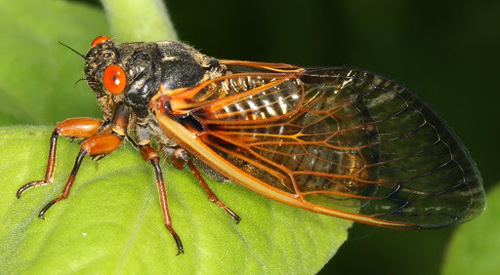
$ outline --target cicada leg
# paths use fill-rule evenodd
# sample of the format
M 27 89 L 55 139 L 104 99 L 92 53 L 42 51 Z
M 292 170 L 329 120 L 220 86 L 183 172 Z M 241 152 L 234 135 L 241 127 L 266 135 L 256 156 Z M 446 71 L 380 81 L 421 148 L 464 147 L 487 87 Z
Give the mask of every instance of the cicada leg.
M 149 140 L 147 143 L 142 145 L 138 145 L 141 154 L 144 160 L 148 161 L 153 167 L 156 175 L 157 181 L 157 187 L 158 189 L 160 202 L 164 218 L 164 223 L 166 227 L 171 234 L 175 241 L 178 249 L 178 255 L 184 252 L 183 246 L 180 238 L 177 234 L 173 228 L 168 206 L 167 193 L 164 182 L 161 168 L 159 164 L 159 155 L 155 149 L 149 144 Z
M 45 176 L 43 180 L 34 181 L 26 184 L 19 189 L 16 194 L 18 199 L 20 198 L 21 194 L 32 187 L 48 185 L 53 182 L 56 162 L 56 158 L 57 140 L 59 135 L 72 138 L 88 138 L 95 135 L 103 124 L 103 121 L 89 118 L 72 118 L 59 123 L 58 123 L 51 136 L 49 154 Z
M 90 138 L 81 143 L 81 149 L 75 161 L 75 163 L 65 186 L 61 195 L 50 202 L 40 211 L 39 216 L 40 218 L 44 219 L 44 215 L 47 210 L 56 203 L 68 197 L 70 193 L 71 188 L 75 180 L 78 171 L 80 166 L 83 159 L 86 155 L 95 156 L 103 156 L 109 154 L 118 148 L 124 137 L 114 132 L 110 134 L 100 134 Z
M 59 124 L 54 131 L 51 140 L 51 145 L 47 170 L 45 180 L 29 183 L 19 189 L 18 196 L 31 187 L 49 184 L 53 181 L 55 167 L 56 149 L 56 142 L 59 134 L 64 136 L 86 138 L 81 144 L 81 148 L 61 195 L 48 203 L 39 213 L 39 217 L 43 219 L 46 211 L 56 203 L 68 197 L 83 158 L 87 155 L 98 158 L 109 154 L 118 148 L 126 134 L 130 114 L 128 109 L 123 105 L 119 105 L 115 110 L 113 120 L 110 125 L 105 125 L 104 122 L 96 119 L 82 118 L 69 119 Z
M 209 186 L 201 174 L 196 166 L 190 158 L 185 150 L 181 148 L 177 148 L 174 153 L 173 160 L 173 165 L 178 169 L 182 169 L 187 162 L 187 164 L 191 171 L 201 185 L 205 191 L 210 201 L 215 203 L 224 210 L 238 223 L 240 222 L 241 218 L 221 201 L 218 198 L 215 193 L 211 190 Z

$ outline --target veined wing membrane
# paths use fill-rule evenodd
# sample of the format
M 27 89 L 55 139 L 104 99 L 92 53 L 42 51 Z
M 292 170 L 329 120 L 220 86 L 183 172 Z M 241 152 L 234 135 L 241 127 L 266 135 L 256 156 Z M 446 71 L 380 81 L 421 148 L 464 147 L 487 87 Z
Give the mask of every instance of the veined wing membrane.
M 204 98 L 204 93 L 221 95 L 216 91 L 221 88 L 227 96 L 222 105 L 218 100 L 203 103 L 199 100 L 194 109 L 181 111 L 188 112 L 204 126 L 198 137 L 217 154 L 246 173 L 273 187 L 280 189 L 311 204 L 352 213 L 359 217 L 359 221 L 377 225 L 377 220 L 412 224 L 407 227 L 420 228 L 434 228 L 467 221 L 478 215 L 484 207 L 483 191 L 479 174 L 467 151 L 445 123 L 431 110 L 413 94 L 399 84 L 374 74 L 349 68 L 309 69 L 287 73 L 280 68 L 281 73 L 238 74 L 214 81 L 215 85 L 200 91 L 197 98 Z

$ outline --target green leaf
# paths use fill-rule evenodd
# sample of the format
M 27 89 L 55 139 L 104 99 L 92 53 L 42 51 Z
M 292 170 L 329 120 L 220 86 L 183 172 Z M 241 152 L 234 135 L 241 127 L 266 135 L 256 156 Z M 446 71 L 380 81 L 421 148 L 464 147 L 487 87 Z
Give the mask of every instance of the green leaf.
M 97 36 L 107 32 L 105 21 L 102 11 L 95 7 L 83 4 L 58 1 L 21 0 L 23 1 L 0 1 L 0 28 L 2 32 L 2 43 L 0 43 L 0 93 L 1 97 L 0 120 L 0 125 L 27 124 L 41 124 L 50 125 L 69 117 L 86 115 L 98 116 L 100 112 L 95 101 L 95 95 L 90 92 L 85 82 L 75 83 L 83 76 L 82 69 L 84 62 L 82 58 L 60 45 L 58 41 L 62 42 L 84 53 L 88 50 L 91 41 Z
M 443 274 L 500 274 L 500 265 L 499 261 L 500 257 L 500 224 L 499 220 L 500 214 L 500 181 L 494 189 L 489 191 L 487 195 L 488 206 L 484 213 L 476 220 L 461 226 L 454 235 L 451 241 L 443 268 Z
M 0 47 L 2 61 L 0 65 L 0 125 L 41 124 L 53 126 L 12 126 L 0 128 L 0 216 L 2 223 L 0 230 L 0 273 L 66 273 L 70 272 L 93 273 L 168 273 L 188 272 L 211 273 L 227 272 L 250 273 L 316 273 L 334 253 L 346 238 L 346 232 L 351 222 L 320 215 L 271 201 L 234 184 L 209 183 L 218 197 L 243 218 L 238 226 L 224 211 L 207 199 L 203 190 L 188 171 L 178 171 L 168 164 L 163 165 L 173 223 L 185 246 L 185 255 L 175 256 L 176 248 L 172 238 L 164 226 L 152 167 L 143 160 L 135 149 L 126 144 L 97 163 L 85 158 L 69 198 L 60 202 L 47 212 L 45 222 L 37 217 L 38 211 L 51 200 L 60 195 L 79 148 L 78 144 L 60 137 L 56 176 L 53 184 L 28 190 L 18 201 L 14 194 L 24 183 L 44 178 L 50 134 L 56 122 L 70 117 L 85 116 L 99 117 L 100 112 L 94 95 L 84 82 L 75 83 L 82 75 L 83 60 L 56 42 L 60 41 L 85 54 L 93 38 L 108 33 L 103 12 L 97 7 L 76 2 L 24 0 L 0 3 L 0 29 L 5 30 Z
M 164 226 L 152 167 L 144 161 L 132 146 L 125 146 L 97 163 L 85 158 L 69 198 L 58 203 L 47 212 L 45 221 L 36 217 L 41 207 L 60 194 L 79 148 L 78 144 L 60 137 L 56 176 L 53 184 L 28 190 L 18 201 L 15 196 L 16 190 L 26 182 L 43 178 L 51 128 L 46 127 L 14 127 L 0 129 L 1 166 L 0 179 L 2 185 L 0 215 L 3 224 L 0 230 L 0 273 L 84 272 L 171 273 L 185 272 L 216 273 L 316 273 L 343 242 L 350 222 L 287 206 L 267 199 L 234 184 L 224 184 L 208 181 L 219 198 L 242 217 L 240 224 L 236 224 L 229 215 L 207 199 L 203 190 L 187 170 L 176 170 L 170 165 L 163 165 L 173 223 L 185 246 L 185 254 L 176 256 L 176 247 L 172 238 Z

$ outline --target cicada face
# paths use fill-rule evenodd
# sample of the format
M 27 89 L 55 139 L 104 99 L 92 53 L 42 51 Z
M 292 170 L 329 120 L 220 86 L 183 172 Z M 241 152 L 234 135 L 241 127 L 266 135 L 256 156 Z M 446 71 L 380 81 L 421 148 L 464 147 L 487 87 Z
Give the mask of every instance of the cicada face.
M 179 42 L 131 43 L 115 44 L 107 37 L 99 37 L 94 41 L 86 59 L 85 72 L 87 81 L 96 94 L 103 109 L 104 121 L 89 119 L 72 119 L 59 123 L 53 134 L 46 180 L 29 183 L 18 190 L 18 196 L 28 188 L 51 182 L 55 166 L 55 143 L 58 135 L 84 138 L 79 155 L 62 196 L 54 200 L 42 210 L 41 215 L 56 202 L 67 197 L 82 159 L 85 155 L 103 156 L 117 149 L 125 136 L 140 150 L 144 159 L 153 165 L 156 174 L 165 223 L 177 243 L 179 253 L 183 252 L 182 244 L 171 224 L 158 154 L 149 142 L 155 138 L 162 154 L 180 169 L 187 163 L 211 199 L 238 221 L 239 217 L 221 202 L 210 189 L 196 167 L 200 166 L 204 171 L 220 180 L 228 179 L 270 199 L 318 213 L 383 227 L 405 229 L 439 228 L 467 221 L 479 215 L 484 210 L 485 198 L 479 173 L 468 152 L 450 128 L 424 103 L 402 85 L 376 74 L 352 68 L 302 68 L 287 64 L 224 60 L 208 57 Z

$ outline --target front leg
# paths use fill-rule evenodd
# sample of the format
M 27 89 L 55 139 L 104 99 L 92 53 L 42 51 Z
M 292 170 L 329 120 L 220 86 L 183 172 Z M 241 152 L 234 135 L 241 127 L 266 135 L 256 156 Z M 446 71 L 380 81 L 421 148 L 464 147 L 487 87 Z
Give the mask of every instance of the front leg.
M 44 219 L 44 215 L 47 210 L 56 203 L 68 197 L 70 193 L 71 188 L 75 180 L 77 173 L 85 155 L 96 156 L 103 156 L 109 154 L 118 148 L 123 140 L 123 136 L 118 135 L 114 131 L 110 134 L 100 134 L 90 138 L 84 141 L 81 145 L 81 149 L 77 157 L 73 168 L 70 174 L 66 184 L 61 195 L 50 202 L 40 211 L 39 216 L 40 218 Z
M 53 182 L 56 162 L 56 158 L 57 140 L 59 135 L 72 138 L 89 138 L 95 135 L 101 128 L 103 121 L 90 118 L 72 118 L 59 123 L 58 123 L 51 136 L 49 154 L 45 176 L 43 180 L 34 181 L 24 185 L 16 193 L 18 199 L 20 198 L 21 194 L 32 187 L 48 185 Z
M 126 134 L 127 128 L 129 122 L 130 112 L 124 105 L 120 105 L 116 108 L 111 125 L 104 127 L 100 127 L 104 124 L 100 121 L 91 119 L 79 119 L 67 120 L 69 126 L 73 127 L 74 131 L 67 130 L 71 127 L 62 127 L 59 131 L 57 127 L 54 133 L 62 134 L 66 136 L 74 137 L 74 133 L 79 134 L 75 137 L 82 137 L 86 138 L 81 144 L 81 148 L 61 195 L 47 204 L 39 213 L 39 217 L 43 218 L 46 211 L 56 203 L 68 197 L 72 186 L 74 182 L 83 158 L 87 155 L 94 157 L 101 157 L 111 153 L 119 147 Z M 51 147 L 49 157 L 49 161 L 45 180 L 29 183 L 19 189 L 18 196 L 27 189 L 36 186 L 45 185 L 52 182 L 54 176 L 56 145 L 57 135 L 53 134 L 51 141 Z M 77 124 L 85 120 L 93 122 L 94 127 L 88 127 L 89 131 L 81 130 L 86 128 L 85 123 Z

